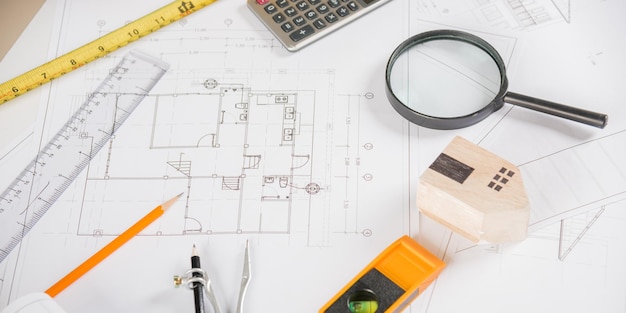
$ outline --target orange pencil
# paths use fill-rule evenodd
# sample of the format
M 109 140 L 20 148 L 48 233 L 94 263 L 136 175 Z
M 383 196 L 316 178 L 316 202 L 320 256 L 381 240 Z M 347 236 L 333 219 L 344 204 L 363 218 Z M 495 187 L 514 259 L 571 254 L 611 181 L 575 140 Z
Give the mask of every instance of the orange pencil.
M 182 193 L 158 206 L 137 222 L 84 262 L 56 283 L 44 292 L 51 297 L 54 297 L 90 270 L 140 232 L 163 214 L 182 195 Z

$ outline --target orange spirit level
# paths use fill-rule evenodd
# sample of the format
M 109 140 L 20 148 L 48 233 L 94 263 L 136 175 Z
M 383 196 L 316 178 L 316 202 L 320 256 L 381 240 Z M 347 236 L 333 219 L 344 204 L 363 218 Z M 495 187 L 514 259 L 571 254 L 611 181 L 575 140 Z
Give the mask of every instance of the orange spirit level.
M 409 237 L 403 236 L 387 248 L 380 254 L 353 279 L 318 312 L 323 313 L 385 313 L 400 312 L 405 308 L 424 290 L 428 287 L 445 267 L 445 263 Z

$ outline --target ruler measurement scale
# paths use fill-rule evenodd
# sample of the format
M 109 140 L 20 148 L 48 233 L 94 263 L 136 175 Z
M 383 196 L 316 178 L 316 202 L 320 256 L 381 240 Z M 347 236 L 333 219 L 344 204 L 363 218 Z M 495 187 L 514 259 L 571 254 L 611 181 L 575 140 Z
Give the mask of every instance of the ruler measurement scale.
M 161 60 L 136 52 L 131 52 L 121 60 L 94 92 L 90 93 L 84 102 L 44 147 L 31 162 L 6 189 L 0 196 L 0 262 L 2 262 L 68 187 L 112 136 L 165 73 L 169 66 Z
M 193 0 L 189 1 L 175 1 L 152 12 L 91 42 L 27 72 L 0 85 L 0 105 L 18 96 L 46 83 L 126 45 L 159 29 L 217 1 L 218 0 Z

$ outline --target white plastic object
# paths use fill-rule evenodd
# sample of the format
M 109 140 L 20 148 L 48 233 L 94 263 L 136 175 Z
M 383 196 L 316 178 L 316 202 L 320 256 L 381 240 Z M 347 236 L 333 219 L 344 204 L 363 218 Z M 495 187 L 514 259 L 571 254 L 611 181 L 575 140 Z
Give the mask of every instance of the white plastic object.
M 1 313 L 66 313 L 50 296 L 45 293 L 32 293 L 21 297 L 15 300 L 8 305 Z

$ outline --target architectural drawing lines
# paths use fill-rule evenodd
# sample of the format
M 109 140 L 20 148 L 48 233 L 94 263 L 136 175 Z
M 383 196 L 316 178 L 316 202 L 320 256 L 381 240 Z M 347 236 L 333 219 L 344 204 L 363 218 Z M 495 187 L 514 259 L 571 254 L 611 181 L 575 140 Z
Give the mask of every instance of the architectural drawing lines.
M 190 177 L 191 175 L 191 161 L 186 160 L 182 160 L 182 156 L 185 155 L 181 153 L 180 158 L 179 160 L 175 161 L 169 161 L 166 163 L 173 167 L 178 171 L 184 174 L 185 176 Z
M 608 140 L 611 138 L 624 136 L 626 133 L 626 128 L 625 130 L 621 130 L 614 133 L 603 136 L 590 140 L 578 143 L 574 145 L 563 148 L 559 150 L 543 156 L 540 158 L 533 159 L 517 165 L 519 167 L 523 166 L 527 164 L 535 162 L 545 158 L 549 158 L 550 157 L 569 150 L 582 146 L 587 145 L 593 142 Z
M 362 227 L 358 210 L 358 183 L 372 181 L 372 176 L 361 174 L 362 161 L 360 151 L 373 151 L 373 144 L 361 145 L 360 122 L 361 95 L 338 96 L 340 105 L 326 113 L 333 118 L 319 125 L 316 114 L 326 112 L 317 108 L 316 90 L 255 90 L 241 83 L 220 83 L 218 79 L 206 79 L 204 84 L 196 85 L 204 91 L 157 92 L 147 96 L 139 111 L 110 143 L 107 153 L 94 159 L 87 174 L 85 192 L 93 199 L 106 199 L 115 194 L 123 199 L 127 184 L 140 184 L 154 190 L 186 190 L 185 210 L 175 216 L 180 222 L 162 226 L 157 230 L 147 230 L 141 235 L 221 235 L 244 234 L 290 234 L 296 229 L 300 232 L 305 224 L 309 232 L 306 244 L 320 246 L 328 244 L 329 236 L 338 229 L 333 221 L 344 221 L 342 233 L 361 233 L 365 236 L 372 236 L 371 230 Z M 114 222 L 126 209 L 106 200 L 102 203 L 90 200 L 82 202 L 78 235 L 115 234 Z M 345 174 L 337 176 L 327 174 L 331 172 Z M 345 208 L 340 219 L 338 209 Z M 314 153 L 315 145 L 323 148 Z M 342 142 L 338 147 L 332 142 Z
M 184 270 L 191 242 L 202 245 L 202 253 L 220 257 L 207 257 L 207 272 L 214 274 L 226 298 L 236 297 L 238 281 L 228 278 L 241 273 L 239 261 L 243 242 L 249 240 L 254 262 L 261 269 L 254 281 L 265 290 L 282 291 L 287 285 L 289 296 L 277 302 L 271 297 L 251 297 L 249 305 L 290 313 L 295 306 L 309 312 L 341 288 L 352 275 L 343 275 L 360 262 L 366 262 L 400 236 L 408 234 L 448 263 L 445 272 L 406 309 L 411 312 L 428 313 L 471 311 L 580 312 L 623 312 L 625 291 L 626 183 L 626 130 L 622 130 L 624 107 L 615 102 L 613 84 L 622 85 L 624 75 L 613 64 L 626 49 L 619 39 L 623 1 L 519 0 L 396 0 L 365 17 L 387 32 L 369 32 L 373 24 L 364 19 L 355 23 L 350 34 L 342 30 L 295 54 L 286 51 L 240 2 L 226 1 L 161 29 L 118 51 L 140 49 L 170 64 L 169 70 L 85 170 L 13 257 L 0 266 L 0 308 L 24 294 L 42 289 L 111 240 L 161 199 L 184 191 L 184 197 L 129 244 L 136 245 L 100 265 L 58 301 L 67 312 L 116 312 L 122 310 L 159 313 L 190 309 L 194 304 L 179 297 L 180 292 L 162 284 L 162 275 L 143 275 L 147 280 L 140 292 L 120 282 L 136 273 L 160 273 L 169 277 Z M 591 92 L 589 107 L 611 115 L 612 122 L 605 130 L 590 130 L 541 118 L 509 105 L 475 126 L 448 132 L 413 127 L 388 105 L 382 71 L 393 47 L 412 35 L 435 28 L 463 29 L 488 40 L 505 60 L 513 87 L 550 94 L 570 85 Z M 415 187 L 421 171 L 454 135 L 460 135 L 514 159 L 524 179 L 531 208 L 529 235 L 524 241 L 499 245 L 474 244 L 434 221 L 419 217 Z M 62 0 L 45 2 L 55 26 L 47 54 L 53 56 L 99 37 L 156 7 L 164 0 L 139 4 L 121 1 Z M 34 137 L 25 138 L 25 146 L 48 136 L 53 125 L 67 119 L 68 114 L 107 73 L 120 55 L 113 53 L 54 82 L 38 100 L 42 105 Z M 550 66 L 553 84 L 538 84 L 535 74 Z M 299 292 L 290 286 L 300 286 L 304 280 L 321 292 Z M 16 156 L 0 156 L 3 168 L 10 168 Z M 99 293 L 83 286 L 97 286 Z M 127 262 L 143 258 L 151 262 Z M 590 77 L 589 84 L 577 78 Z
M 561 220 L 559 248 L 559 260 L 564 261 L 570 253 L 582 239 L 587 232 L 604 212 L 606 208 L 603 205 L 594 215 L 593 212 L 589 212 L 582 217 L 578 216 L 567 219 Z M 590 219 L 584 219 L 589 215 L 591 215 Z M 570 237 L 574 237 L 573 241 Z

